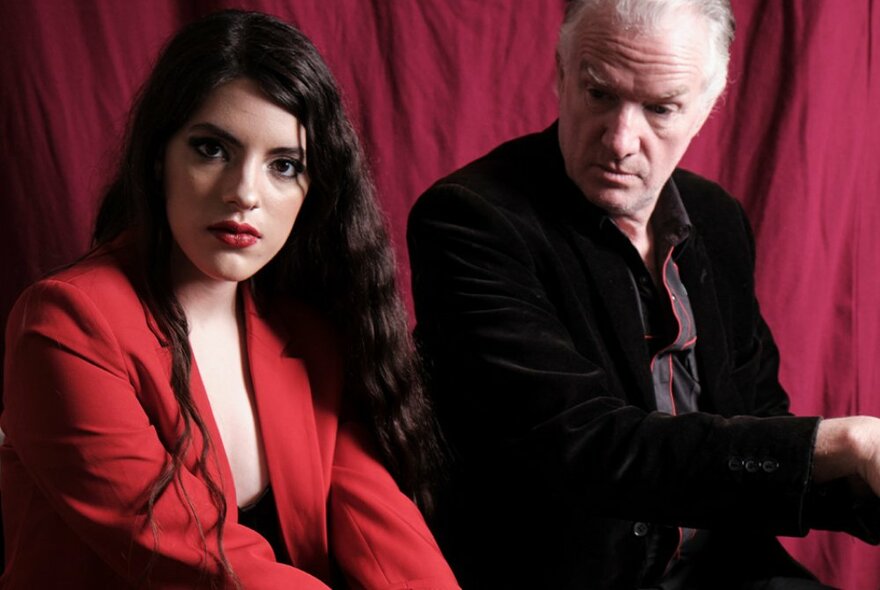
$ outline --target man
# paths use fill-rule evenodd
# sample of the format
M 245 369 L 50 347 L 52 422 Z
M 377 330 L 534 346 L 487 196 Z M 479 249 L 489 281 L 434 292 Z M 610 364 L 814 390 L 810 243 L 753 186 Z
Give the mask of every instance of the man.
M 450 481 L 440 498 L 437 535 L 464 588 L 823 588 L 784 552 L 775 534 L 803 535 L 811 528 L 846 530 L 874 543 L 880 540 L 880 419 L 859 417 L 823 420 L 790 416 L 787 397 L 777 379 L 778 353 L 754 296 L 752 235 L 741 207 L 715 184 L 675 167 L 724 88 L 733 23 L 727 0 L 579 0 L 569 4 L 557 51 L 559 121 L 544 132 L 513 140 L 432 186 L 412 210 L 409 231 L 418 332 L 430 368 L 438 417 L 452 449 Z

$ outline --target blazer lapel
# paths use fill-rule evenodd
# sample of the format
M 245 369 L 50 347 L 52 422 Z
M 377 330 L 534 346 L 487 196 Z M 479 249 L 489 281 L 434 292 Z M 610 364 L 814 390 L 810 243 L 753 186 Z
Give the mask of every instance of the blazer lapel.
M 696 350 L 701 388 L 700 408 L 729 416 L 744 413 L 740 397 L 731 390 L 727 339 L 705 249 L 696 231 L 677 259 L 681 277 L 689 296 L 697 328 L 697 343 Z M 589 281 L 593 283 L 616 336 L 616 344 L 622 352 L 630 375 L 632 375 L 646 408 L 656 408 L 647 350 L 643 344 L 644 332 L 638 312 L 638 294 L 624 263 L 613 249 L 605 247 L 590 237 L 595 228 L 588 230 L 575 227 L 572 238 L 587 277 L 581 292 L 589 293 Z
M 595 238 L 599 231 L 599 221 L 583 210 L 559 219 L 563 234 L 570 240 L 570 246 L 578 259 L 579 268 L 569 269 L 574 291 L 582 294 L 581 307 L 593 306 L 593 309 L 581 309 L 585 319 L 580 323 L 588 332 L 596 330 L 601 334 L 585 334 L 580 337 L 586 342 L 602 341 L 605 345 L 598 352 L 607 368 L 614 367 L 617 371 L 608 371 L 608 379 L 618 379 L 618 387 L 613 383 L 607 383 L 611 390 L 631 391 L 636 388 L 635 398 L 626 401 L 654 410 L 656 405 L 649 365 L 650 361 L 644 341 L 644 328 L 641 321 L 637 291 L 626 265 L 618 253 Z M 609 327 L 614 336 L 608 339 Z
M 745 413 L 741 398 L 731 390 L 729 358 L 727 340 L 707 254 L 699 234 L 695 231 L 690 243 L 683 249 L 678 260 L 681 277 L 689 296 L 697 329 L 697 341 L 696 352 L 701 384 L 701 398 L 698 403 L 701 410 L 715 412 L 727 416 Z
M 325 500 L 326 482 L 317 432 L 311 385 L 304 360 L 287 355 L 287 338 L 269 326 L 258 314 L 249 289 L 243 289 L 247 332 L 247 353 L 266 459 L 283 535 L 293 563 L 299 567 L 307 567 L 317 573 L 330 571 L 326 559 L 327 538 Z
M 582 310 L 585 317 L 580 324 L 588 331 L 598 330 L 601 334 L 586 334 L 582 336 L 584 342 L 605 341 L 604 349 L 598 351 L 606 366 L 617 368 L 617 374 L 609 374 L 608 379 L 618 379 L 619 390 L 632 391 L 635 386 L 634 399 L 626 400 L 654 410 L 656 406 L 643 325 L 641 321 L 637 291 L 626 265 L 619 254 L 601 240 L 600 218 L 604 215 L 599 209 L 589 203 L 578 188 L 567 176 L 557 138 L 557 125 L 553 124 L 543 135 L 546 150 L 542 159 L 547 172 L 540 178 L 559 179 L 548 187 L 553 196 L 537 204 L 554 223 L 577 257 L 577 268 L 569 268 L 573 291 L 584 295 L 580 305 L 596 307 Z M 609 339 L 605 336 L 608 330 L 602 324 L 607 321 L 614 339 Z M 613 383 L 608 383 L 609 389 L 616 389 Z
M 625 361 L 622 378 L 628 375 L 633 379 L 645 408 L 655 409 L 656 405 L 649 365 L 650 361 L 644 341 L 645 336 L 639 312 L 638 294 L 625 264 L 617 253 L 582 236 L 578 236 L 580 244 L 578 251 L 582 257 L 582 262 L 594 284 L 600 300 L 616 338 L 616 342 L 608 344 L 619 347 Z M 609 350 L 609 354 L 613 357 L 619 356 Z M 603 310 L 594 310 L 601 314 Z
M 190 379 L 190 391 L 195 405 L 202 418 L 214 448 L 213 457 L 215 461 L 209 461 L 209 469 L 211 463 L 216 463 L 216 471 L 219 475 L 219 482 L 222 488 L 227 507 L 227 518 L 234 514 L 237 507 L 237 496 L 233 477 L 227 453 L 202 379 L 195 361 L 193 360 Z M 195 466 L 201 446 L 192 445 L 188 458 L 190 469 Z

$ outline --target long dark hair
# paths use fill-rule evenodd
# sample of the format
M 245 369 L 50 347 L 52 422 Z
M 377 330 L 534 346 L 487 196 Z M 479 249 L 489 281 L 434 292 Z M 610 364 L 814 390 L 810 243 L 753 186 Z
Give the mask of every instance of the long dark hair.
M 425 510 L 431 510 L 431 487 L 441 455 L 404 309 L 395 282 L 396 265 L 360 145 L 345 112 L 334 79 L 312 43 L 298 30 L 270 16 L 254 12 L 222 11 L 183 28 L 165 47 L 133 107 L 117 177 L 107 190 L 97 216 L 93 245 L 98 248 L 124 235 L 131 236 L 136 254 L 135 286 L 153 316 L 172 357 L 171 383 L 183 417 L 183 432 L 170 450 L 172 460 L 149 491 L 148 512 L 151 521 L 154 502 L 180 475 L 182 457 L 191 444 L 194 427 L 206 442 L 197 467 L 208 483 L 219 514 L 216 530 L 221 570 L 236 580 L 222 549 L 222 523 L 227 511 L 223 493 L 206 469 L 210 440 L 203 420 L 193 402 L 189 387 L 191 356 L 186 318 L 170 287 L 169 266 L 172 238 L 166 216 L 159 165 L 170 137 L 179 130 L 214 89 L 234 79 L 245 78 L 255 81 L 267 98 L 294 115 L 306 128 L 310 187 L 290 238 L 276 257 L 251 280 L 257 302 L 289 297 L 304 301 L 328 319 L 336 329 L 345 366 L 344 395 L 373 429 L 379 450 L 399 486 Z

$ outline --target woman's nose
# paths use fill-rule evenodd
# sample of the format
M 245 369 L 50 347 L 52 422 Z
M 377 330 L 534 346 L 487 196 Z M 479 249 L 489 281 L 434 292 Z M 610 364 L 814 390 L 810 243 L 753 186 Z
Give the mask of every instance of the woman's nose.
M 259 194 L 259 167 L 256 163 L 248 162 L 243 162 L 235 168 L 230 188 L 227 194 L 227 202 L 233 204 L 237 207 L 243 209 L 253 209 L 258 207 L 260 203 Z

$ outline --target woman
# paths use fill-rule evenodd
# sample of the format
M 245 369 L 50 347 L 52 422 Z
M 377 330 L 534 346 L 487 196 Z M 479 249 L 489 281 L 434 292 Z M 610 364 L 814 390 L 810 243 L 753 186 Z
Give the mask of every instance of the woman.
M 0 584 L 4 588 L 322 588 L 336 584 L 358 588 L 456 588 L 456 583 L 411 497 L 428 507 L 427 483 L 438 454 L 402 307 L 394 286 L 394 263 L 356 137 L 346 119 L 334 81 L 312 44 L 297 30 L 262 14 L 232 11 L 215 14 L 183 30 L 167 45 L 134 107 L 119 171 L 98 212 L 92 252 L 76 264 L 26 290 L 8 319 L 1 482 L 8 564 Z

